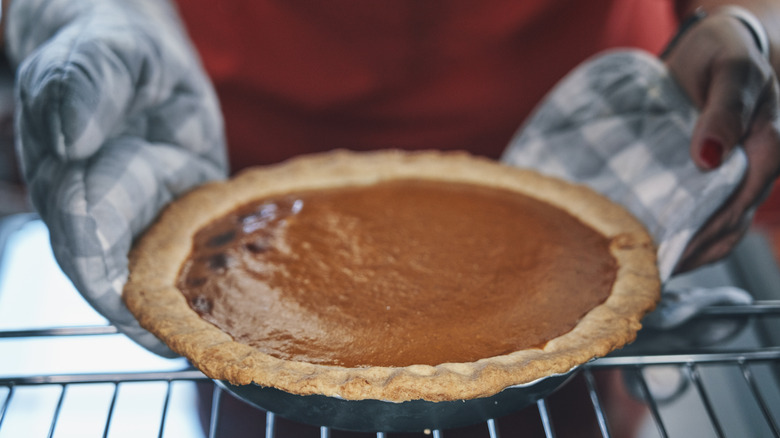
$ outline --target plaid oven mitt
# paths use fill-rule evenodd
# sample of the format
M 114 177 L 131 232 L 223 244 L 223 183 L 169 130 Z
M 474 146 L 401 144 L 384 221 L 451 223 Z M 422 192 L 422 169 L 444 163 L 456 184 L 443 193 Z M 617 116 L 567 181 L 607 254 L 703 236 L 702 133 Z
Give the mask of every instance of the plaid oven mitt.
M 658 246 L 658 261 L 662 282 L 669 279 L 687 244 L 696 232 L 726 200 L 741 180 L 748 163 L 740 147 L 716 170 L 701 172 L 690 158 L 688 146 L 698 112 L 671 77 L 661 61 L 646 52 L 630 50 L 608 51 L 591 59 L 574 70 L 553 89 L 506 149 L 502 160 L 512 165 L 533 168 L 544 173 L 589 186 L 630 210 L 648 229 Z M 661 304 L 650 320 L 657 326 L 674 326 L 696 313 L 690 309 L 720 301 L 742 303 L 749 298 L 744 291 L 720 289 L 705 293 L 696 290 L 664 293 Z
M 170 3 L 165 0 L 27 0 L 13 2 L 7 13 L 6 46 L 12 62 L 18 65 L 16 87 L 16 116 L 17 146 L 33 203 L 50 231 L 52 248 L 59 265 L 90 304 L 127 335 L 150 350 L 168 356 L 174 354 L 154 336 L 140 327 L 119 298 L 127 276 L 127 255 L 134 237 L 141 233 L 169 201 L 185 191 L 208 180 L 226 177 L 227 170 L 222 120 L 215 93 Z

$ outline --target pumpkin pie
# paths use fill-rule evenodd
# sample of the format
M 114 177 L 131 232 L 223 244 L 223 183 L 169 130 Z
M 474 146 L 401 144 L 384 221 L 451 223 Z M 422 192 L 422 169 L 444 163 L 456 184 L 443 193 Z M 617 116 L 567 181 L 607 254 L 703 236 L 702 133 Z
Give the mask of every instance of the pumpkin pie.
M 335 151 L 243 171 L 231 180 L 204 185 L 172 203 L 137 243 L 130 255 L 130 275 L 124 291 L 125 303 L 142 325 L 212 378 L 238 385 L 255 384 L 302 395 L 317 394 L 353 399 L 444 401 L 488 397 L 506 388 L 564 372 L 633 341 L 643 315 L 656 305 L 660 287 L 653 242 L 641 224 L 622 208 L 587 188 L 462 153 L 381 151 L 366 153 Z

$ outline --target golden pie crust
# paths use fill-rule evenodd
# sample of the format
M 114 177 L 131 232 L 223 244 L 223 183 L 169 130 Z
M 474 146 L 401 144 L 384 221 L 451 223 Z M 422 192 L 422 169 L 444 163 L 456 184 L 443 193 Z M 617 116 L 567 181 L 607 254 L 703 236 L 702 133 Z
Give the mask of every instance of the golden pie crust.
M 603 356 L 633 340 L 641 326 L 640 319 L 654 307 L 659 298 L 660 284 L 656 263 L 654 244 L 642 225 L 628 212 L 590 189 L 460 152 L 405 152 L 389 150 L 365 153 L 339 151 L 301 157 L 275 165 L 245 170 L 229 181 L 206 184 L 173 202 L 137 243 L 129 257 L 130 274 L 123 296 L 127 306 L 143 327 L 155 334 L 174 351 L 186 357 L 207 376 L 239 385 L 254 383 L 301 395 L 318 394 L 353 400 L 374 399 L 397 402 L 419 399 L 431 401 L 458 400 L 490 396 L 510 386 L 528 383 L 551 375 L 564 373 L 596 357 Z M 541 348 L 533 348 L 471 362 L 397 367 L 367 367 L 351 368 L 278 359 L 240 342 L 197 315 L 176 286 L 181 267 L 190 254 L 194 235 L 213 220 L 247 203 L 276 195 L 309 190 L 366 185 L 395 179 L 425 179 L 466 183 L 512 190 L 545 202 L 564 210 L 610 240 L 609 249 L 618 266 L 615 283 L 608 299 L 587 313 L 570 332 L 549 341 Z

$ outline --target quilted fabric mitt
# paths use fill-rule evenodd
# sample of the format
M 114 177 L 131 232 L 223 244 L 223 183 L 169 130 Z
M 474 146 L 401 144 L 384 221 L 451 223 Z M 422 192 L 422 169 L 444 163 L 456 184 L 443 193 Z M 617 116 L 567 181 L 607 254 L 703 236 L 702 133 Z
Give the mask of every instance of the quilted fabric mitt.
M 691 159 L 688 147 L 698 112 L 671 77 L 660 60 L 642 51 L 625 50 L 604 53 L 582 64 L 559 83 L 544 100 L 507 148 L 502 160 L 513 165 L 533 168 L 544 173 L 589 186 L 627 208 L 645 224 L 658 245 L 658 258 L 662 280 L 669 279 L 687 244 L 695 233 L 726 200 L 742 179 L 748 162 L 740 147 L 717 169 L 705 172 L 698 169 Z
M 748 162 L 740 147 L 717 169 L 705 172 L 698 169 L 690 158 L 688 147 L 698 112 L 673 80 L 660 59 L 641 51 L 621 50 L 601 54 L 582 64 L 559 83 L 539 106 L 527 123 L 512 140 L 502 159 L 513 165 L 533 168 L 544 173 L 589 186 L 627 208 L 645 224 L 658 246 L 658 262 L 662 282 L 670 278 L 686 246 L 695 233 L 727 199 L 740 182 Z M 665 290 L 658 308 L 645 319 L 645 325 L 661 329 L 679 326 L 697 314 L 702 307 L 715 304 L 744 304 L 752 301 L 752 297 L 741 289 L 729 287 L 711 289 L 693 288 Z
M 160 209 L 178 195 L 210 179 L 224 178 L 227 172 L 222 120 L 214 91 L 171 5 L 165 0 L 28 0 L 14 2 L 8 12 L 6 43 L 11 60 L 18 65 L 16 96 L 17 146 L 33 204 L 49 228 L 53 250 L 59 264 L 85 298 L 124 333 L 151 350 L 164 355 L 173 354 L 158 339 L 140 327 L 119 298 L 127 276 L 127 255 L 133 240 L 152 221 Z

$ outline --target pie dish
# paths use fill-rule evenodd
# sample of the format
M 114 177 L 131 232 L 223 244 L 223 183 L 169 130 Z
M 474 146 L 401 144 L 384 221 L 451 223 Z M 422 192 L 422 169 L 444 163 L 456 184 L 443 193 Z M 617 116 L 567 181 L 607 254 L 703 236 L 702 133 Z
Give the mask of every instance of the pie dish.
M 586 188 L 459 152 L 404 152 L 390 150 L 365 153 L 339 151 L 297 158 L 277 165 L 248 169 L 228 181 L 206 184 L 172 203 L 136 244 L 129 258 L 130 275 L 124 290 L 125 303 L 141 324 L 210 377 L 237 385 L 255 384 L 299 395 L 320 395 L 349 400 L 369 399 L 396 402 L 419 400 L 435 402 L 491 397 L 506 388 L 565 373 L 582 364 L 631 342 L 640 328 L 640 319 L 656 305 L 660 287 L 653 242 L 641 224 L 622 208 Z M 603 296 L 563 322 L 571 326 L 548 339 L 532 339 L 516 349 L 501 342 L 496 354 L 479 350 L 475 358 L 468 350 L 454 360 L 440 359 L 463 345 L 482 345 L 484 338 L 503 339 L 514 331 L 534 331 L 555 317 L 544 316 L 524 328 L 494 326 L 492 314 L 506 308 L 507 320 L 533 300 L 524 295 L 519 303 L 496 302 L 489 288 L 475 288 L 467 280 L 484 266 L 465 271 L 462 264 L 443 277 L 455 277 L 463 270 L 463 278 L 449 282 L 443 287 L 469 286 L 454 297 L 471 297 L 464 312 L 461 300 L 427 286 L 380 302 L 369 284 L 362 283 L 341 307 L 338 302 L 320 302 L 318 297 L 299 298 L 294 305 L 270 303 L 265 295 L 263 320 L 275 317 L 288 307 L 304 308 L 304 314 L 270 323 L 257 339 L 248 339 L 243 332 L 233 332 L 232 323 L 239 313 L 252 320 L 254 310 L 244 312 L 243 301 L 233 303 L 221 320 L 211 320 L 217 296 L 200 296 L 199 289 L 232 267 L 221 248 L 228 240 L 254 253 L 267 253 L 251 239 L 220 231 L 220 221 L 231 217 L 257 224 L 264 206 L 286 203 L 288 212 L 278 227 L 292 230 L 300 220 L 294 215 L 334 193 L 336 204 L 341 206 L 344 194 L 368 192 L 369 211 L 384 208 L 377 216 L 399 224 L 404 221 L 423 224 L 417 236 L 435 235 L 439 220 L 425 220 L 427 212 L 447 211 L 445 206 L 429 205 L 442 198 L 440 187 L 471 188 L 530 201 L 518 209 L 541 208 L 554 212 L 535 220 L 540 224 L 562 221 L 551 236 L 565 235 L 545 260 L 564 260 L 563 268 L 541 269 L 532 284 L 573 277 L 552 289 L 577 289 L 562 297 L 539 292 L 541 305 L 567 314 L 568 302 L 600 282 Z M 361 356 L 356 360 L 317 355 L 321 346 L 311 332 L 286 332 L 279 336 L 316 345 L 311 357 L 263 346 L 262 342 L 297 320 L 307 327 L 330 314 L 347 312 L 360 299 L 382 308 L 364 319 L 387 328 L 387 340 L 375 342 L 371 349 L 394 354 L 421 339 L 434 342 L 421 349 L 427 352 L 440 342 L 445 342 L 444 356 L 410 356 L 412 361 Z M 313 263 L 281 276 L 304 283 L 323 282 L 310 294 L 335 287 L 326 283 L 331 276 L 305 277 L 314 267 L 310 240 L 303 239 L 306 251 L 293 257 L 296 263 Z M 521 248 L 491 278 L 503 278 L 515 266 L 542 256 L 546 249 Z M 427 193 L 431 196 L 404 209 L 401 194 L 391 204 L 379 202 L 381 190 Z M 410 310 L 381 319 L 405 298 L 419 299 L 417 306 L 432 302 L 421 315 Z M 464 259 L 470 264 L 489 259 L 483 246 L 475 257 L 466 257 L 443 245 L 441 260 Z M 569 228 L 580 228 L 604 242 L 602 251 L 567 235 Z M 441 332 L 441 323 L 424 324 L 432 312 L 457 320 Z M 415 247 L 410 241 L 392 237 L 382 251 Z M 275 283 L 266 288 L 278 296 L 290 290 L 310 290 L 298 284 L 280 287 Z M 438 239 L 467 241 L 468 227 L 457 234 L 448 229 Z M 347 282 L 372 277 L 340 265 Z M 537 234 L 535 227 L 524 236 L 512 237 L 510 249 Z M 466 325 L 488 330 L 452 334 L 451 329 Z M 402 330 L 406 326 L 422 327 L 412 336 Z M 332 347 L 337 353 L 350 347 L 351 341 Z M 275 251 L 296 253 L 296 244 Z M 416 254 L 410 261 L 418 264 L 425 255 Z M 404 210 L 420 214 L 404 220 Z M 547 315 L 533 307 L 525 313 Z M 307 307 L 316 307 L 322 311 L 313 316 Z M 194 266 L 199 263 L 206 267 L 205 275 Z M 403 252 L 387 255 L 396 261 Z M 479 216 L 479 208 L 464 216 Z M 361 320 L 350 316 L 345 325 Z M 366 345 L 357 343 L 359 352 L 366 350 Z M 490 305 L 480 312 L 480 301 Z M 372 330 L 356 324 L 357 331 Z M 513 228 L 523 233 L 524 223 Z M 274 271 L 263 264 L 261 271 Z M 357 253 L 347 251 L 349 260 Z M 482 316 L 470 317 L 471 310 Z

